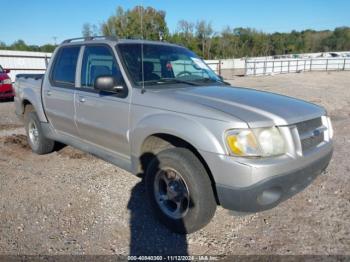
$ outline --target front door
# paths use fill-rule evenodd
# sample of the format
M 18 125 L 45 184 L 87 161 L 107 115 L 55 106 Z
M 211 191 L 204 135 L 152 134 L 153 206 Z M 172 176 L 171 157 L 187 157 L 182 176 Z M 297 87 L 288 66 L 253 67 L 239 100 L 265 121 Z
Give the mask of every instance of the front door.
M 105 45 L 87 45 L 85 47 L 81 69 L 81 87 L 77 88 L 75 97 L 76 111 L 76 122 L 78 130 L 78 134 L 82 139 L 117 153 L 122 157 L 128 157 L 130 154 L 130 147 L 128 141 L 129 98 L 126 91 L 119 94 L 113 93 L 108 93 L 100 92 L 94 89 L 94 81 L 99 76 L 112 76 L 118 79 L 118 82 L 123 82 L 121 73 L 118 64 L 110 47 Z M 127 89 L 124 83 L 125 91 Z

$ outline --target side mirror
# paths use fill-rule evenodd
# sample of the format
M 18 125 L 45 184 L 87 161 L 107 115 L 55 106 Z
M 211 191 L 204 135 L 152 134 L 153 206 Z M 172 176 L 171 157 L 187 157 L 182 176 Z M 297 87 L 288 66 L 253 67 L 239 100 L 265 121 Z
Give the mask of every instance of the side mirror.
M 9 69 L 4 69 L 4 73 L 8 74 L 9 73 L 12 71 Z
M 124 87 L 119 83 L 117 83 L 117 79 L 112 76 L 100 76 L 96 78 L 94 84 L 94 89 L 96 90 L 108 92 L 119 93 L 123 91 L 124 89 Z
M 224 78 L 220 75 L 218 75 L 219 79 L 222 81 L 224 81 Z

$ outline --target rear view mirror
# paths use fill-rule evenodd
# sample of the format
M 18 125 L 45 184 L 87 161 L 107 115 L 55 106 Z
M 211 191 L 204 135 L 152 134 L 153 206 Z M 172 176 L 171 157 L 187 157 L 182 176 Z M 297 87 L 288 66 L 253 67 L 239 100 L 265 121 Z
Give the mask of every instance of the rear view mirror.
M 119 93 L 123 91 L 124 89 L 124 87 L 119 83 L 117 83 L 117 79 L 112 76 L 100 76 L 96 78 L 94 84 L 94 89 L 96 90 L 108 92 Z

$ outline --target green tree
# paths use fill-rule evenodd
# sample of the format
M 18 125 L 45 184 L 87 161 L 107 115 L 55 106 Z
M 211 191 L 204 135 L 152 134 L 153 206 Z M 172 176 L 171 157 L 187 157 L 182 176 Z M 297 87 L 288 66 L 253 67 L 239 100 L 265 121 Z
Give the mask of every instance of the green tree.
M 8 48 L 5 42 L 1 41 L 0 42 L 0 50 L 4 50 L 8 49 Z
M 102 30 L 103 35 L 110 36 L 115 36 L 121 38 L 141 38 L 151 40 L 159 40 L 160 36 L 167 37 L 168 35 L 168 30 L 167 25 L 165 19 L 165 11 L 157 10 L 151 7 L 136 6 L 132 9 L 124 11 L 123 7 L 118 7 L 116 11 L 115 15 L 110 16 L 102 25 L 101 32 Z
M 31 50 L 26 44 L 23 40 L 18 40 L 14 42 L 10 47 L 11 50 L 28 51 Z
M 84 23 L 82 29 L 82 36 L 86 38 L 88 37 L 95 36 L 99 35 L 99 31 L 97 26 L 89 23 Z
M 54 51 L 56 47 L 55 45 L 50 44 L 46 44 L 40 47 L 40 49 L 41 52 L 46 52 L 50 53 Z
M 46 44 L 41 46 L 35 45 L 28 45 L 22 40 L 18 40 L 16 41 L 10 45 L 6 45 L 6 43 L 1 41 L 0 42 L 0 50 L 8 50 L 27 51 L 46 52 L 53 52 L 56 47 L 55 45 L 50 44 Z
M 83 24 L 82 33 L 83 37 L 87 38 L 88 37 L 92 36 L 93 34 L 91 27 L 92 26 L 88 23 L 84 23 L 86 24 Z
M 333 30 L 329 30 L 317 31 L 308 29 L 303 31 L 293 31 L 289 33 L 267 33 L 250 28 L 232 28 L 228 26 L 223 29 L 220 33 L 216 33 L 209 21 L 202 20 L 195 23 L 185 20 L 179 20 L 177 27 L 174 33 L 170 34 L 166 22 L 166 13 L 161 10 L 157 10 L 151 7 L 134 6 L 134 8 L 125 10 L 121 7 L 117 8 L 114 15 L 110 16 L 99 28 L 95 24 L 85 23 L 82 27 L 82 35 L 85 37 L 102 34 L 106 36 L 115 36 L 121 38 L 136 38 L 152 40 L 159 40 L 160 36 L 167 41 L 185 46 L 206 59 L 218 58 L 248 57 L 305 53 L 335 51 L 350 51 L 350 27 L 340 27 Z M 12 45 L 7 45 L 0 41 L 0 49 L 31 51 L 35 51 L 52 52 L 56 46 L 51 44 L 47 44 L 42 46 L 32 45 L 28 45 L 22 40 L 17 40 Z
M 201 49 L 201 56 L 207 59 L 211 59 L 210 50 L 211 52 L 211 47 L 212 41 L 211 43 L 212 38 L 214 35 L 214 31 L 210 22 L 206 22 L 205 20 L 202 20 L 197 22 L 196 27 L 196 36 L 198 39 L 200 43 Z
M 185 46 L 195 52 L 198 53 L 200 52 L 198 41 L 199 40 L 195 37 L 194 28 L 194 23 L 186 21 L 187 20 L 180 20 L 178 23 L 177 28 L 174 34 L 168 36 L 167 40 L 170 42 Z

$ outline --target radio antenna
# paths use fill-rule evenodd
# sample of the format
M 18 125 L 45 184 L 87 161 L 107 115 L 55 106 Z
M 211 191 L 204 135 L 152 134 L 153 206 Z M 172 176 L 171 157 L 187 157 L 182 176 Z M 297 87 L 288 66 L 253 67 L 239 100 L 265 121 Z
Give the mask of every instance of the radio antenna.
M 143 0 L 141 3 L 141 7 L 139 8 L 140 12 L 141 31 L 141 66 L 142 80 L 142 84 L 141 93 L 142 95 L 145 91 L 144 76 L 144 55 L 143 44 L 144 40 L 143 23 L 143 13 L 144 9 L 143 4 Z

